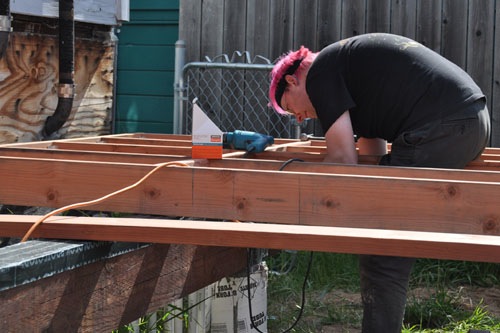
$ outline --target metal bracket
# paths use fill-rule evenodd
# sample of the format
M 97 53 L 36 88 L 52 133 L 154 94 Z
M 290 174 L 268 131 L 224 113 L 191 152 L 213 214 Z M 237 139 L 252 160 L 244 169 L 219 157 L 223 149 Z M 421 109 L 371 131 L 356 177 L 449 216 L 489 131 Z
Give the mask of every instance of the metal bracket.
M 74 96 L 74 84 L 59 84 L 58 87 L 58 97 L 67 98 L 73 98 Z
M 12 31 L 11 22 L 11 16 L 1 15 L 0 16 L 0 31 L 10 32 Z

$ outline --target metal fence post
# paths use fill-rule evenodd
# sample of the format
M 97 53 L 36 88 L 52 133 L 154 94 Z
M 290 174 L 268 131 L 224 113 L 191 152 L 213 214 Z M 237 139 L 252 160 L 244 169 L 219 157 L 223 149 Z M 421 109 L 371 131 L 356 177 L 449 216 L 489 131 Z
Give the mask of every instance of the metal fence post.
M 181 105 L 183 90 L 183 69 L 185 62 L 185 53 L 186 45 L 184 40 L 178 40 L 175 45 L 175 59 L 174 82 L 174 97 L 173 120 L 173 134 L 182 134 L 182 125 L 183 113 L 181 109 Z

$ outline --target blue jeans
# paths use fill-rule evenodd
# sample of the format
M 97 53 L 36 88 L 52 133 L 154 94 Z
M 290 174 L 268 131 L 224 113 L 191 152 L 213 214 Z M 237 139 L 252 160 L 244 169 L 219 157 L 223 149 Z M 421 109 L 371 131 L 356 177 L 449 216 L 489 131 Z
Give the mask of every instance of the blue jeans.
M 463 168 L 471 161 L 481 154 L 488 142 L 490 133 L 490 119 L 484 98 L 475 102 L 468 107 L 440 120 L 430 122 L 416 129 L 402 133 L 392 143 L 391 153 L 381 159 L 380 165 L 420 167 L 453 168 L 458 169 Z M 406 296 L 411 269 L 416 259 L 410 258 L 368 255 L 361 255 L 359 259 L 362 298 L 364 310 L 362 333 L 394 333 L 401 332 L 406 302 Z

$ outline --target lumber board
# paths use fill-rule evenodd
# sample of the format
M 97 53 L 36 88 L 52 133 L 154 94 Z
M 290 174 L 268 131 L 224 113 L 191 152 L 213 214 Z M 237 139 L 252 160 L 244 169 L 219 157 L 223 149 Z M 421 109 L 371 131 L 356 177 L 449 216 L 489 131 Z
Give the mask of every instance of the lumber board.
M 180 154 L 180 155 L 171 154 L 167 155 L 163 154 L 150 154 L 123 152 L 88 151 L 65 149 L 40 149 L 28 147 L 26 148 L 17 148 L 13 147 L 0 149 L 0 156 L 17 157 L 22 158 L 28 156 L 31 158 L 42 159 L 77 160 L 84 161 L 125 163 L 132 164 L 154 164 L 191 158 L 189 156 Z
M 375 176 L 396 177 L 414 179 L 429 179 L 452 180 L 474 181 L 495 182 L 500 182 L 500 173 L 482 170 L 469 170 L 424 168 L 373 166 L 375 165 L 354 165 L 302 162 L 297 161 L 286 165 L 283 169 L 285 171 L 304 172 L 320 174 L 345 174 L 369 176 Z M 203 166 L 215 168 L 261 170 L 277 171 L 285 165 L 282 161 L 268 160 L 234 159 L 225 159 L 223 160 L 212 160 L 204 162 L 198 162 L 195 166 Z
M 100 138 L 99 142 L 113 143 L 117 143 L 133 145 L 137 144 L 142 145 L 157 145 L 176 146 L 180 146 L 191 147 L 192 143 L 191 136 L 185 136 L 180 138 L 172 139 L 168 138 L 131 136 L 127 137 L 124 136 L 120 137 L 108 136 Z
M 2 305 L 0 316 L 3 332 L 109 332 L 133 321 L 191 293 L 223 277 L 232 275 L 244 268 L 246 261 L 246 250 L 239 248 L 208 247 L 189 245 L 177 245 L 155 244 L 135 251 L 80 267 L 15 288 L 0 292 L 0 301 Z
M 146 145 L 131 145 L 115 143 L 116 144 L 100 143 L 82 143 L 74 142 L 70 143 L 62 142 L 52 144 L 54 149 L 66 149 L 86 151 L 98 151 L 117 152 L 136 153 L 151 154 L 180 155 L 191 156 L 191 146 L 187 147 L 177 146 L 168 146 Z
M 285 228 L 281 225 L 269 223 L 241 223 L 237 222 L 131 218 L 99 218 L 58 216 L 49 218 L 36 229 L 34 237 L 64 239 L 84 238 L 89 240 L 104 241 L 114 240 L 118 241 L 169 244 L 189 244 L 211 246 L 302 250 L 343 253 L 390 255 L 500 263 L 500 236 L 450 233 L 373 229 L 350 227 L 330 227 L 290 225 Z M 40 217 L 23 215 L 0 215 L 0 235 L 12 235 L 22 237 Z
M 497 201 L 499 186 L 498 182 L 429 179 L 345 174 L 320 174 L 309 172 L 272 171 L 200 167 L 175 167 L 162 168 L 136 188 L 92 207 L 95 210 L 148 214 L 290 224 L 347 227 L 355 227 L 438 232 L 452 232 L 500 235 L 500 208 Z M 10 174 L 3 181 L 4 188 L 0 195 L 0 202 L 16 205 L 24 205 L 28 194 L 31 205 L 49 207 L 60 207 L 78 202 L 92 200 L 133 184 L 151 170 L 151 166 L 96 162 L 10 158 L 0 156 L 0 174 Z

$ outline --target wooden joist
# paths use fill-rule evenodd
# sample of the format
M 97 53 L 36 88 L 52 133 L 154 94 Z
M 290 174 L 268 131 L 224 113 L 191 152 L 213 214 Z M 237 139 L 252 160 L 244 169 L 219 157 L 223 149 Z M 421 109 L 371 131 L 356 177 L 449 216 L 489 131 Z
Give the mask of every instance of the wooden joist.
M 497 202 L 499 187 L 497 172 L 491 174 L 491 181 L 486 181 L 488 173 L 476 173 L 484 179 L 476 181 L 467 180 L 468 171 L 438 172 L 443 178 L 402 177 L 401 173 L 411 170 L 397 170 L 400 174 L 392 176 L 388 167 L 385 175 L 365 175 L 361 172 L 368 169 L 352 166 L 348 173 L 328 173 L 226 168 L 220 161 L 217 166 L 163 167 L 137 188 L 89 208 L 96 210 L 148 214 L 291 224 L 374 228 L 500 235 L 500 214 Z M 60 207 L 77 202 L 92 200 L 135 183 L 152 169 L 152 165 L 0 157 L 0 174 L 10 175 L 3 180 L 4 189 L 0 194 L 0 202 L 18 205 L 29 203 L 35 206 Z
M 468 170 L 381 167 L 370 165 L 335 165 L 315 162 L 321 154 L 307 152 L 310 147 L 324 149 L 324 142 L 278 139 L 267 153 L 249 155 L 242 152 L 226 151 L 223 160 L 190 160 L 190 136 L 175 135 L 125 134 L 84 139 L 61 140 L 45 143 L 9 144 L 0 148 L 0 174 L 4 175 L 0 201 L 4 204 L 60 207 L 78 202 L 92 200 L 130 185 L 145 176 L 158 162 L 181 161 L 188 166 L 164 166 L 137 188 L 89 208 L 93 210 L 315 226 L 500 235 L 500 211 L 496 199 L 500 189 L 500 167 L 485 171 L 485 164 L 494 163 L 493 157 L 500 156 L 500 149 L 488 148 L 484 156 L 491 158 L 492 163 L 483 159 L 472 162 Z M 284 163 L 296 152 L 303 162 Z M 179 155 L 179 149 L 186 149 Z
M 148 242 L 163 244 L 186 244 L 210 246 L 303 250 L 325 252 L 390 255 L 500 263 L 500 244 L 498 236 L 376 229 L 289 225 L 285 227 L 281 225 L 268 223 L 246 223 L 215 221 L 204 221 L 139 218 L 107 218 L 69 217 L 51 217 L 37 229 L 34 236 L 43 238 L 84 239 L 97 241 Z M 0 234 L 7 232 L 20 238 L 40 216 L 13 215 L 0 216 Z

